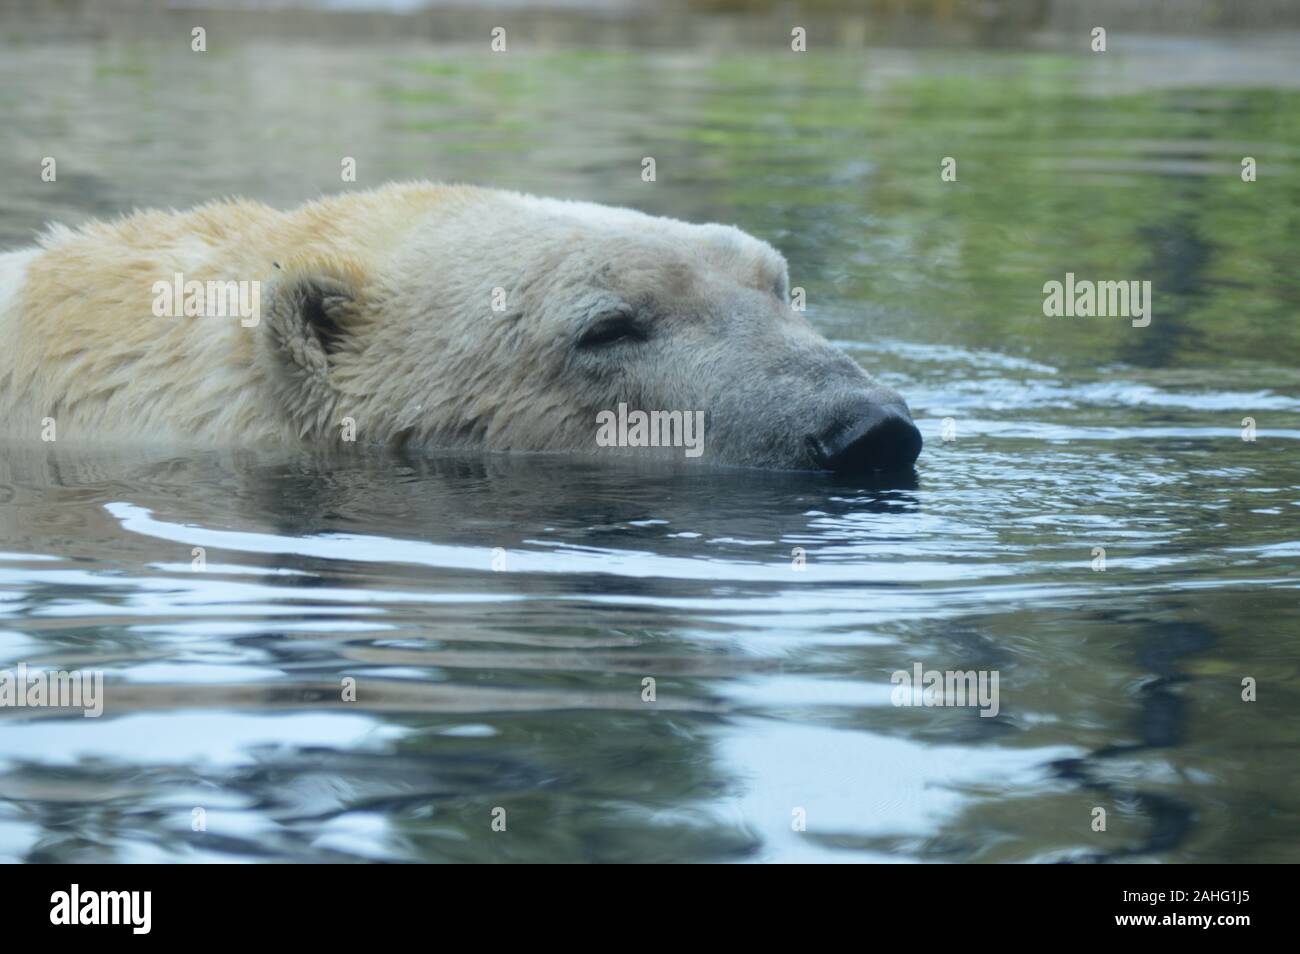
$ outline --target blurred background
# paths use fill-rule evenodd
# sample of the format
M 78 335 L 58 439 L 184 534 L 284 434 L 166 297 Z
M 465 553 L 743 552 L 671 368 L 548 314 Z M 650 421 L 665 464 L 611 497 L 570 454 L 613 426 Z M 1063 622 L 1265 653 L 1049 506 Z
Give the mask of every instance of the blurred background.
M 966 343 L 998 335 L 999 347 L 1088 362 L 1113 358 L 1147 364 L 1300 355 L 1297 297 L 1297 2 L 959 0 L 775 3 L 506 2 L 468 5 L 347 0 L 314 3 L 4 2 L 0 3 L 0 106 L 7 126 L 0 195 L 0 243 L 23 244 L 48 220 L 74 222 L 148 205 L 181 206 L 232 193 L 288 205 L 316 195 L 409 178 L 461 181 L 635 206 L 650 212 L 739 224 L 782 247 L 814 306 L 854 300 L 889 328 Z M 1036 334 L 1044 278 L 1070 271 L 1116 277 L 1143 274 L 1160 288 L 1165 331 L 1140 337 L 1113 323 L 1058 323 L 1049 337 Z M 1240 161 L 1255 157 L 1266 189 L 1241 182 Z M 55 184 L 30 174 L 47 154 L 60 162 Z M 941 183 L 937 169 L 945 155 L 958 159 L 958 184 Z M 1092 53 L 1090 30 L 1107 25 L 1108 52 Z M 806 29 L 808 53 L 790 51 L 793 27 Z M 657 159 L 657 183 L 639 178 L 644 156 Z M 206 29 L 207 53 L 191 52 L 191 29 Z M 344 156 L 357 159 L 357 182 L 340 181 Z M 507 52 L 489 49 L 492 28 L 506 28 Z M 1265 295 L 1243 295 L 1246 284 L 1268 286 Z

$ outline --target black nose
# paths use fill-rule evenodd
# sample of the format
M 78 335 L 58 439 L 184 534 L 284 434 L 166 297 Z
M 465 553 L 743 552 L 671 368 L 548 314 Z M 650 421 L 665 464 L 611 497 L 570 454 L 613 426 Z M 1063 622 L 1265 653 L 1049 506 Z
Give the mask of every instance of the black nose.
M 810 451 L 818 466 L 844 473 L 856 473 L 877 470 L 896 470 L 910 467 L 918 457 L 922 446 L 922 438 L 905 407 L 893 404 L 871 404 L 857 407 L 854 413 L 819 435 L 810 435 L 807 439 Z

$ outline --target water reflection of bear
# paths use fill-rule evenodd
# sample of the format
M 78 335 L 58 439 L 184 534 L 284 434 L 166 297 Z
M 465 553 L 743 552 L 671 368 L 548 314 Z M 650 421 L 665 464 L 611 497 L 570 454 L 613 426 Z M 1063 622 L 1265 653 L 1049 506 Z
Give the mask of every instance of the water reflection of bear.
M 666 558 L 712 557 L 788 564 L 794 542 L 817 537 L 811 513 L 824 525 L 840 516 L 913 510 L 915 478 L 846 479 L 804 472 L 787 473 L 739 469 L 706 471 L 680 469 L 658 462 L 643 465 L 538 455 L 405 456 L 393 454 L 265 454 L 237 452 L 225 457 L 164 460 L 148 477 L 213 491 L 161 502 L 156 518 L 200 526 L 237 528 L 291 538 L 330 533 L 426 542 L 464 549 L 464 566 L 446 566 L 442 570 L 511 570 L 511 555 L 522 551 L 549 552 L 556 558 L 544 571 L 563 570 L 563 553 L 576 548 L 631 550 Z M 577 561 L 573 581 L 598 593 L 617 578 L 619 586 L 655 585 L 653 561 L 643 569 L 649 576 L 600 574 L 597 558 Z M 382 557 L 389 564 L 438 562 L 445 554 L 395 547 Z M 298 558 L 291 548 L 269 562 L 291 567 Z M 358 559 L 378 557 L 374 552 L 358 550 Z M 725 541 L 744 541 L 743 546 L 727 548 Z M 506 551 L 493 566 L 494 550 Z

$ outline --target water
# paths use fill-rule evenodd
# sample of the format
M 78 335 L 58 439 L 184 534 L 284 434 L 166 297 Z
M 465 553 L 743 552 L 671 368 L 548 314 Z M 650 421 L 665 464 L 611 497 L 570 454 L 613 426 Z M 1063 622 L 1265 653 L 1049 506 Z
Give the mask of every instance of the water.
M 358 159 L 359 187 L 423 175 L 624 204 L 690 219 L 734 222 L 783 248 L 821 330 L 910 400 L 927 443 L 913 479 L 850 482 L 812 475 L 666 470 L 585 460 L 153 447 L 91 452 L 60 444 L 7 446 L 0 455 L 0 664 L 105 672 L 103 718 L 32 709 L 0 712 L 0 858 L 37 861 L 364 860 L 1297 861 L 1300 572 L 1300 333 L 1295 322 L 1300 90 L 1293 39 L 1278 36 L 1130 44 L 1103 57 L 1044 51 L 548 52 L 492 57 L 475 48 L 240 40 L 199 57 L 159 39 L 35 40 L 9 34 L 0 48 L 0 115 L 13 146 L 0 153 L 0 241 L 24 245 L 41 225 L 238 193 L 285 205 L 337 188 L 341 156 Z M 1065 274 L 1153 281 L 1153 323 L 1043 317 L 1041 285 Z M 892 706 L 890 675 L 924 668 L 998 671 L 1001 712 Z M 941 157 L 958 158 L 958 182 L 939 182 Z M 55 184 L 34 173 L 45 154 L 59 161 Z M 1258 182 L 1240 181 L 1241 156 L 1258 159 Z M 659 181 L 640 181 L 644 155 L 656 156 Z M 1258 680 L 1258 702 L 1241 701 L 1245 677 Z

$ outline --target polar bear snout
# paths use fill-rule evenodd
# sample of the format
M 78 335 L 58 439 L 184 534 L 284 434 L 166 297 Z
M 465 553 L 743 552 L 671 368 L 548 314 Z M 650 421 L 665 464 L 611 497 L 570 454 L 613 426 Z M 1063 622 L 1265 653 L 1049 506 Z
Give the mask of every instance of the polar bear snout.
M 811 456 L 820 468 L 843 473 L 861 473 L 873 471 L 896 471 L 911 467 L 919 456 L 923 438 L 902 401 L 883 403 L 863 398 L 840 406 L 834 420 L 819 432 L 808 435 L 806 441 Z

